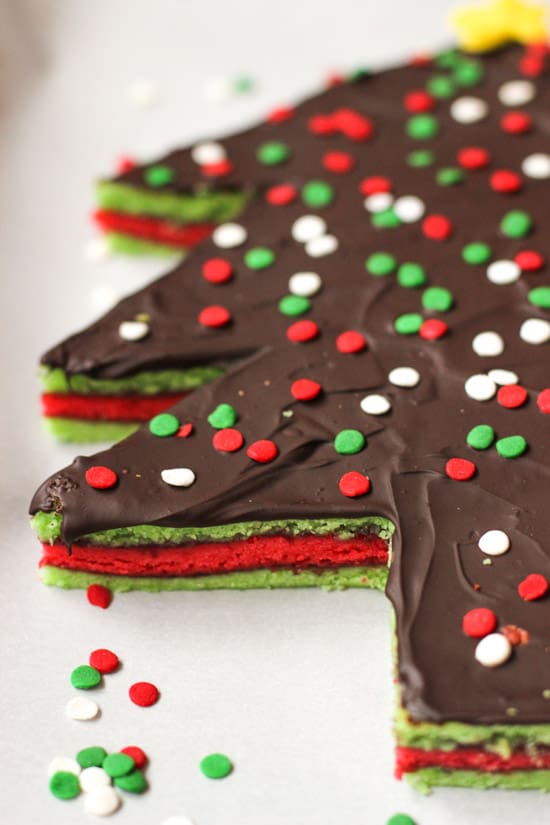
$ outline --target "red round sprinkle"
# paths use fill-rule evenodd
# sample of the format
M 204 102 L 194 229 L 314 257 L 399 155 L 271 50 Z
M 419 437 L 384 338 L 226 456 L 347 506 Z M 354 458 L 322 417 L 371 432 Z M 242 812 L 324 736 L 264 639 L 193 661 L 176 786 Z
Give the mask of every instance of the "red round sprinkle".
M 108 489 L 112 487 L 116 484 L 118 477 L 116 473 L 108 467 L 97 465 L 87 469 L 85 473 L 85 479 L 89 486 L 95 489 Z
M 350 471 L 342 476 L 338 481 L 340 492 L 347 497 L 359 497 L 368 493 L 370 486 L 370 479 L 365 475 L 356 471 Z
M 530 77 L 537 77 L 544 71 L 545 65 L 544 61 L 536 55 L 525 55 L 520 59 L 518 68 L 521 74 Z
M 337 127 L 330 115 L 318 114 L 309 118 L 308 123 L 308 129 L 314 134 L 320 136 L 326 136 L 335 134 L 337 130 Z
M 533 42 L 526 44 L 526 50 L 527 54 L 541 58 L 544 58 L 550 55 L 550 46 L 546 41 L 542 40 L 537 42 Z
M 518 174 L 511 170 L 501 169 L 502 170 L 497 170 L 492 173 L 489 180 L 490 186 L 494 191 L 505 194 L 517 192 L 521 189 L 523 184 L 522 179 Z
M 201 166 L 201 172 L 208 177 L 222 177 L 228 175 L 234 168 L 232 163 L 227 158 L 216 163 L 209 164 Z
M 123 753 L 131 757 L 134 761 L 136 768 L 141 769 L 147 764 L 148 760 L 147 754 L 138 746 L 126 746 L 120 750 L 120 753 Z
M 296 400 L 303 401 L 307 401 L 312 400 L 318 396 L 322 388 L 318 382 L 308 379 L 298 379 L 291 384 L 291 394 Z
M 333 121 L 336 125 L 337 129 L 350 139 L 354 141 L 362 141 L 368 139 L 373 134 L 374 128 L 372 121 L 354 110 L 345 108 L 336 111 L 333 115 Z
M 540 411 L 545 414 L 550 414 L 550 388 L 546 388 L 540 392 L 537 398 L 537 405 Z
M 325 154 L 322 159 L 322 163 L 325 169 L 336 174 L 341 174 L 349 172 L 355 164 L 354 158 L 348 153 L 340 151 L 332 151 Z
M 103 674 L 108 674 L 115 671 L 119 664 L 119 657 L 113 652 L 107 649 L 96 649 L 89 655 L 89 665 Z
M 351 330 L 347 330 L 338 335 L 336 342 L 336 347 L 338 351 L 344 354 L 357 353 L 363 351 L 366 347 L 366 342 L 362 333 Z
M 203 277 L 210 283 L 217 284 L 224 283 L 231 279 L 233 272 L 232 264 L 227 260 L 220 258 L 212 258 L 207 260 L 203 263 L 202 270 Z
M 90 604 L 104 609 L 108 608 L 112 599 L 112 593 L 107 587 L 97 584 L 88 585 L 87 592 L 87 598 Z
M 406 94 L 404 98 L 404 105 L 406 110 L 412 113 L 420 113 L 430 111 L 434 106 L 434 98 L 427 92 L 423 90 L 413 90 Z
M 474 638 L 481 638 L 494 631 L 497 625 L 497 618 L 492 610 L 485 608 L 477 608 L 469 611 L 464 615 L 462 624 L 463 632 L 468 636 Z
M 532 127 L 532 118 L 527 113 L 520 111 L 508 111 L 502 117 L 500 123 L 502 130 L 510 134 L 522 134 L 528 132 Z
M 258 463 L 269 463 L 277 457 L 278 453 L 278 449 L 274 442 L 270 440 L 264 439 L 252 443 L 247 450 L 247 456 Z
M 544 258 L 540 253 L 533 250 L 524 250 L 516 253 L 514 260 L 522 270 L 528 272 L 540 270 L 545 262 Z
M 225 428 L 217 431 L 214 435 L 212 441 L 214 447 L 221 452 L 234 452 L 240 449 L 244 442 L 243 436 L 238 430 L 231 428 Z
M 289 184 L 280 184 L 272 187 L 267 190 L 265 195 L 266 201 L 272 205 L 281 206 L 287 205 L 293 202 L 297 196 L 297 191 L 295 187 Z
M 189 422 L 181 425 L 175 437 L 187 438 L 193 431 L 193 424 Z
M 470 170 L 478 170 L 487 166 L 490 161 L 490 156 L 488 151 L 480 147 L 466 147 L 458 151 L 457 159 L 459 164 L 464 168 Z
M 391 183 L 388 178 L 381 176 L 369 176 L 361 181 L 359 188 L 361 193 L 366 196 L 374 194 L 383 193 L 391 191 Z
M 427 54 L 418 54 L 410 57 L 409 61 L 409 65 L 416 68 L 423 68 L 431 66 L 433 58 Z
M 452 479 L 458 481 L 463 481 L 471 479 L 476 474 L 476 465 L 472 462 L 468 460 L 459 458 L 453 458 L 447 461 L 445 469 L 447 476 Z
M 333 72 L 327 76 L 325 80 L 325 84 L 326 88 L 333 88 L 342 85 L 344 82 L 344 78 L 342 74 L 337 72 Z
M 129 696 L 131 701 L 135 704 L 142 707 L 148 707 L 156 703 L 159 698 L 159 690 L 154 684 L 146 682 L 136 682 L 129 689 Z
M 318 325 L 314 322 L 309 320 L 302 320 L 294 323 L 287 330 L 287 336 L 291 342 L 306 342 L 315 338 L 316 338 L 319 333 Z
M 516 384 L 511 384 L 500 387 L 497 394 L 497 401 L 502 406 L 509 409 L 514 409 L 523 405 L 528 400 L 528 394 L 525 388 Z
M 123 155 L 118 158 L 116 162 L 116 173 L 122 174 L 135 168 L 137 163 L 133 158 L 129 156 Z
M 284 122 L 290 119 L 294 116 L 295 112 L 295 108 L 291 106 L 282 106 L 274 109 L 269 112 L 266 118 L 267 123 L 276 124 Z
M 198 320 L 201 325 L 211 328 L 218 328 L 226 325 L 231 321 L 231 316 L 229 312 L 224 306 L 213 305 L 204 308 L 200 313 L 198 317 Z
M 423 321 L 419 331 L 420 337 L 426 340 L 435 340 L 444 336 L 448 330 L 448 325 L 444 322 L 438 319 L 430 319 Z
M 452 229 L 452 225 L 450 220 L 446 216 L 437 214 L 426 216 L 422 223 L 422 231 L 425 236 L 426 237 L 433 240 L 445 240 L 451 235 Z
M 546 578 L 541 574 L 532 573 L 528 575 L 518 586 L 518 593 L 525 601 L 533 601 L 538 599 L 545 595 L 549 588 L 549 584 Z

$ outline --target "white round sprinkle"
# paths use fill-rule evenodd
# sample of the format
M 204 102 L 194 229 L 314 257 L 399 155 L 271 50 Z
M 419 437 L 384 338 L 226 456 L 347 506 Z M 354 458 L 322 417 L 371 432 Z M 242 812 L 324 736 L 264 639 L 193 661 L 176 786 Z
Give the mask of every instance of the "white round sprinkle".
M 288 283 L 289 292 L 294 295 L 309 297 L 317 293 L 322 288 L 322 279 L 317 273 L 311 272 L 298 272 L 291 276 Z
M 488 377 L 498 385 L 502 386 L 519 383 L 519 376 L 514 372 L 509 370 L 496 368 L 498 369 L 493 369 L 488 372 Z
M 406 388 L 411 388 L 416 386 L 420 381 L 420 374 L 415 368 L 403 366 L 405 367 L 398 367 L 391 370 L 388 376 L 389 381 L 396 386 Z
M 364 204 L 365 209 L 372 213 L 382 212 L 388 209 L 392 206 L 394 199 L 390 193 L 384 192 L 380 192 L 369 196 L 365 199 Z
M 534 345 L 540 345 L 546 343 L 550 338 L 550 322 L 540 318 L 532 318 L 523 322 L 520 329 L 520 338 L 527 343 Z
M 508 106 L 519 106 L 528 103 L 535 97 L 536 89 L 533 83 L 527 80 L 516 80 L 507 82 L 501 85 L 498 91 L 498 97 L 501 103 Z
M 110 257 L 111 251 L 106 239 L 102 236 L 98 236 L 90 239 L 85 245 L 84 250 L 84 259 L 93 263 L 102 261 Z
M 371 394 L 366 396 L 361 400 L 360 405 L 363 412 L 372 415 L 383 415 L 391 409 L 391 404 L 389 400 L 383 396 L 376 394 Z
M 423 215 L 425 211 L 425 204 L 421 199 L 415 196 L 410 195 L 398 198 L 393 205 L 393 209 L 395 213 L 403 223 L 412 223 L 418 221 Z
M 59 771 L 73 773 L 71 774 L 79 775 L 81 771 L 81 767 L 76 760 L 70 757 L 56 757 L 49 763 L 48 770 L 48 775 L 51 776 Z
M 151 80 L 143 79 L 138 79 L 129 87 L 128 94 L 130 102 L 136 106 L 144 108 L 149 107 L 156 103 L 158 98 L 158 92 L 156 86 Z
M 475 353 L 481 357 L 495 357 L 501 354 L 504 350 L 504 340 L 499 334 L 493 331 L 485 331 L 476 335 L 472 342 L 472 347 Z
M 226 151 L 223 145 L 217 142 L 211 141 L 205 141 L 195 145 L 191 151 L 191 156 L 194 162 L 201 166 L 203 166 L 220 163 L 226 159 Z
M 469 377 L 466 381 L 464 386 L 466 394 L 471 398 L 478 401 L 485 401 L 493 398 L 497 390 L 497 386 L 494 381 L 490 379 L 488 375 L 482 374 L 476 374 Z
M 479 537 L 478 545 L 479 549 L 485 554 L 491 556 L 498 556 L 507 552 L 510 547 L 510 541 L 507 535 L 503 530 L 494 529 L 486 532 Z
M 213 232 L 212 237 L 214 244 L 220 248 L 226 249 L 241 246 L 247 240 L 247 231 L 242 225 L 235 223 L 226 223 L 218 226 Z
M 528 156 L 523 160 L 521 168 L 524 174 L 528 177 L 536 179 L 545 179 L 550 177 L 550 155 L 543 153 L 535 153 Z
M 493 283 L 497 285 L 507 285 L 515 282 L 521 277 L 521 270 L 519 266 L 515 261 L 507 260 L 498 260 L 489 264 L 486 271 L 487 278 Z
M 146 337 L 149 332 L 149 324 L 143 321 L 125 321 L 120 324 L 118 331 L 121 338 L 128 341 L 137 341 Z
M 479 98 L 471 96 L 465 96 L 456 99 L 450 106 L 450 112 L 451 116 L 456 122 L 466 124 L 474 123 L 479 121 L 486 117 L 489 108 L 486 102 Z
M 292 237 L 297 241 L 301 243 L 305 243 L 315 238 L 317 238 L 325 234 L 327 227 L 325 221 L 320 217 L 316 215 L 304 215 L 296 220 L 293 224 L 291 230 Z
M 196 478 L 194 472 L 188 468 L 180 467 L 182 468 L 177 468 L 165 469 L 161 471 L 161 476 L 163 481 L 171 486 L 184 487 L 188 487 L 192 485 Z
M 96 702 L 86 697 L 77 696 L 71 699 L 66 706 L 66 714 L 69 718 L 80 721 L 87 721 L 96 717 L 99 712 L 99 708 Z
M 87 813 L 93 814 L 99 816 L 107 816 L 116 812 L 120 806 L 121 801 L 119 796 L 111 786 L 98 787 L 87 793 L 84 799 L 84 808 Z
M 85 792 L 91 792 L 98 788 L 100 788 L 111 785 L 111 777 L 102 768 L 93 766 L 83 769 L 79 777 L 81 790 Z
M 333 253 L 338 247 L 338 241 L 336 237 L 330 234 L 326 234 L 308 241 L 305 246 L 306 253 L 312 257 L 321 257 Z
M 492 633 L 480 640 L 475 649 L 475 657 L 479 663 L 486 667 L 496 667 L 504 663 L 510 658 L 512 651 L 512 646 L 507 637 L 500 633 Z
M 220 102 L 230 97 L 232 90 L 232 86 L 230 78 L 226 76 L 217 76 L 208 79 L 204 86 L 204 93 L 206 98 L 214 102 Z
M 164 825 L 193 825 L 191 820 L 185 816 L 176 816 L 178 815 L 170 817 L 161 824 Z

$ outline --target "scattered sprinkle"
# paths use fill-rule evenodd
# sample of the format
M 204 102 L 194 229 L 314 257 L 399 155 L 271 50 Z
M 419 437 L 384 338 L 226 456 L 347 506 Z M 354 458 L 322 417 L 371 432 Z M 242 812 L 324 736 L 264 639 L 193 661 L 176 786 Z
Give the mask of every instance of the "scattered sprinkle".
M 100 490 L 112 488 L 118 481 L 118 475 L 108 467 L 97 465 L 88 468 L 85 473 L 85 480 L 90 487 Z
M 450 459 L 446 462 L 445 469 L 446 475 L 451 479 L 457 481 L 466 481 L 471 479 L 476 473 L 476 465 L 472 462 L 466 459 L 456 457 Z
M 105 816 L 113 814 L 120 807 L 121 801 L 119 796 L 111 786 L 104 786 L 102 787 L 97 787 L 85 795 L 84 802 L 84 808 L 86 812 L 98 816 Z
M 510 547 L 510 541 L 508 535 L 503 531 L 499 529 L 492 529 L 482 534 L 478 541 L 478 547 L 483 553 L 489 556 L 497 556 L 502 555 L 508 551 Z
M 500 633 L 491 633 L 483 638 L 477 645 L 475 651 L 475 657 L 478 662 L 486 667 L 496 667 L 505 663 L 510 657 L 512 653 L 512 646 L 507 637 Z
M 160 474 L 163 481 L 170 486 L 181 487 L 190 487 L 195 482 L 196 478 L 195 473 L 190 468 L 182 467 L 174 468 L 163 469 Z
M 97 670 L 102 674 L 108 674 L 114 672 L 119 665 L 119 658 L 117 654 L 108 649 L 97 649 L 92 651 L 89 658 L 89 665 Z
M 420 374 L 415 368 L 405 366 L 393 368 L 388 375 L 388 379 L 393 385 L 404 388 L 411 388 L 417 386 L 420 382 L 421 379 Z
M 268 463 L 274 460 L 278 454 L 278 449 L 275 443 L 270 440 L 264 439 L 253 442 L 247 449 L 246 453 L 249 458 L 258 463 Z
M 546 594 L 549 588 L 549 584 L 545 576 L 534 573 L 528 575 L 518 586 L 518 594 L 526 601 L 532 601 L 537 600 Z
M 372 415 L 383 415 L 390 411 L 391 407 L 390 401 L 384 396 L 377 394 L 371 394 L 366 396 L 361 400 L 360 405 L 363 412 Z
M 68 718 L 78 721 L 88 721 L 96 718 L 99 712 L 99 707 L 96 702 L 86 697 L 77 696 L 71 699 L 67 704 L 65 710 Z
M 80 788 L 79 777 L 73 773 L 65 771 L 58 771 L 51 777 L 49 785 L 51 793 L 59 799 L 66 800 L 72 799 L 78 796 L 80 792 Z
M 71 673 L 70 680 L 73 687 L 78 689 L 85 690 L 91 689 L 97 686 L 101 681 L 101 674 L 98 670 L 88 665 L 82 665 L 75 668 Z
M 495 446 L 499 455 L 505 458 L 512 459 L 520 456 L 527 450 L 527 443 L 524 437 L 520 435 L 514 435 L 502 438 L 497 440 Z
M 91 605 L 99 607 L 102 609 L 106 609 L 110 606 L 112 599 L 112 593 L 110 589 L 100 584 L 93 584 L 88 586 L 86 593 L 88 601 Z
M 493 632 L 497 625 L 497 618 L 492 610 L 485 608 L 476 608 L 469 611 L 464 615 L 462 624 L 463 632 L 468 636 L 474 638 L 481 638 Z
M 213 779 L 220 779 L 226 777 L 232 772 L 233 768 L 231 761 L 226 755 L 218 753 L 213 753 L 203 758 L 200 763 L 200 771 L 207 777 Z

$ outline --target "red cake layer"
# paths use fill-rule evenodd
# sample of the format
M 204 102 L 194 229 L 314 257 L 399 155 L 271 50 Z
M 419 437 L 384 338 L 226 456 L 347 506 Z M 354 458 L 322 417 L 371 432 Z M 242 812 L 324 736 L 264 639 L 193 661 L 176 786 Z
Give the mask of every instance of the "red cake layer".
M 515 751 L 508 757 L 502 757 L 495 753 L 479 748 L 460 747 L 451 751 L 436 750 L 430 751 L 414 748 L 403 747 L 397 746 L 396 751 L 396 764 L 395 773 L 397 778 L 401 778 L 405 773 L 410 773 L 427 767 L 439 767 L 454 770 L 464 769 L 485 772 L 508 772 L 516 770 L 550 769 L 550 749 L 541 750 L 535 757 L 523 749 Z
M 129 421 L 146 421 L 170 407 L 184 397 L 187 393 L 160 394 L 153 396 L 113 396 L 46 393 L 41 396 L 42 410 L 43 416 L 54 417 L 66 417 L 90 420 Z
M 322 536 L 308 535 L 296 537 L 281 535 L 257 536 L 225 542 L 206 542 L 173 547 L 161 546 L 135 547 L 134 548 L 73 545 L 69 556 L 67 546 L 43 544 L 43 555 L 39 566 L 50 565 L 71 570 L 134 576 L 182 576 L 205 575 L 266 568 L 320 569 L 365 565 L 375 566 L 388 565 L 387 542 L 376 535 L 370 534 L 342 540 L 334 536 Z
M 183 226 L 179 224 L 175 224 L 163 219 L 126 214 L 105 210 L 98 210 L 93 213 L 93 218 L 97 225 L 105 232 L 115 232 L 133 236 L 149 241 L 184 248 L 191 248 L 210 236 L 214 228 L 215 224 L 205 223 L 187 224 Z

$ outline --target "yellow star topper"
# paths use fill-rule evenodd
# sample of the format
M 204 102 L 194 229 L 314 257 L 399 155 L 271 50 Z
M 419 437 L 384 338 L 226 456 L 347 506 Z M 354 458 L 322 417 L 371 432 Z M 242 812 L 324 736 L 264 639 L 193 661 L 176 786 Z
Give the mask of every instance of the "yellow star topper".
M 467 51 L 476 52 L 489 51 L 512 41 L 524 44 L 546 42 L 548 38 L 548 30 L 546 22 L 547 10 L 545 5 L 538 3 L 529 3 L 522 0 L 494 0 L 481 6 L 470 6 L 452 13 L 451 23 L 457 34 L 460 46 Z

